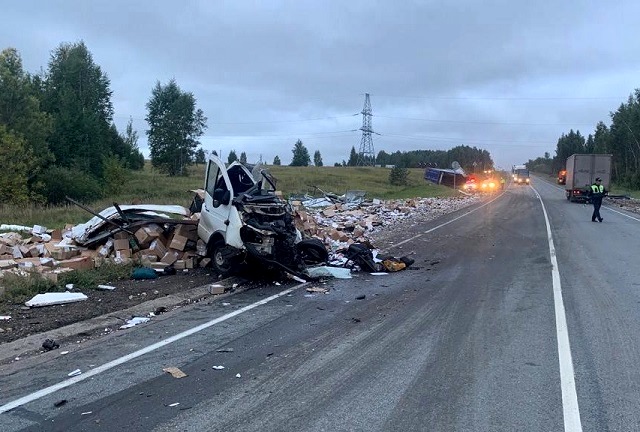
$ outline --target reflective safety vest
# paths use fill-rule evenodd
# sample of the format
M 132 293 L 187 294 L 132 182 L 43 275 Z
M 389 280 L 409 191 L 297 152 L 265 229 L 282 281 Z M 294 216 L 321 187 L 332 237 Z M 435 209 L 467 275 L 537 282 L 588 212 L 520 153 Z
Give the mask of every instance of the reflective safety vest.
M 604 187 L 605 186 L 601 185 L 592 184 L 591 187 L 592 192 L 595 193 L 604 193 Z

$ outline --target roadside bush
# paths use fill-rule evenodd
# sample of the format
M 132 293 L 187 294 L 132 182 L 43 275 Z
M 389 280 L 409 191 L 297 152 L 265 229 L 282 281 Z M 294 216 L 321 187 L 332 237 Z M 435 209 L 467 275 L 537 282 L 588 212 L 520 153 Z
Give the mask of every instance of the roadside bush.
M 66 202 L 65 197 L 68 196 L 76 200 L 83 202 L 92 202 L 102 197 L 103 193 L 102 188 L 98 180 L 83 171 L 54 166 L 51 166 L 44 175 L 45 180 L 44 191 L 44 195 L 48 203 L 53 204 L 60 204 Z
M 389 183 L 393 185 L 397 185 L 402 186 L 407 184 L 409 172 L 407 168 L 399 166 L 395 166 L 395 167 L 391 169 L 389 176 Z
M 104 158 L 103 163 L 103 175 L 105 182 L 105 193 L 108 195 L 115 195 L 121 193 L 125 184 L 125 179 L 127 178 L 128 170 L 123 165 L 117 156 L 109 156 Z

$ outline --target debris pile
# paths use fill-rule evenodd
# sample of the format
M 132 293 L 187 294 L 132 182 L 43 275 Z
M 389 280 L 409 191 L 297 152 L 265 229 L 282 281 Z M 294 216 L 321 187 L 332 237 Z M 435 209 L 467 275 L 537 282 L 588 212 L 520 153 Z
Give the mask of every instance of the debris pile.
M 348 203 L 337 203 L 326 200 L 322 201 L 325 206 L 318 206 L 319 199 L 299 200 L 291 201 L 296 217 L 295 222 L 297 227 L 305 237 L 314 237 L 322 240 L 334 255 L 334 260 L 336 252 L 346 250 L 353 243 L 363 243 L 371 245 L 373 235 L 379 232 L 382 228 L 391 226 L 405 221 L 410 217 L 421 222 L 431 220 L 474 203 L 481 199 L 475 196 L 446 198 L 421 198 L 383 201 L 376 199 L 369 201 L 360 201 L 355 205 Z
M 198 265 L 204 266 L 209 262 L 204 257 L 207 248 L 197 235 L 198 215 L 191 215 L 188 209 L 178 206 L 141 205 L 135 206 L 109 207 L 87 222 L 76 226 L 68 225 L 62 230 L 49 230 L 37 224 L 33 227 L 9 226 L 17 231 L 21 230 L 23 234 L 14 231 L 0 234 L 0 277 L 7 273 L 27 275 L 35 271 L 56 283 L 60 274 L 71 271 L 93 269 L 108 261 L 118 264 L 133 262 L 161 271 L 169 267 L 176 270 L 193 268 Z

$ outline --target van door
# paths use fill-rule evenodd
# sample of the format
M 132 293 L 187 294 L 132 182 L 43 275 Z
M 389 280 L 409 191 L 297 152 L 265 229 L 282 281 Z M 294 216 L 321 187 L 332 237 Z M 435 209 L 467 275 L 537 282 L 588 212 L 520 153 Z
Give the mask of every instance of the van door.
M 230 180 L 223 162 L 217 156 L 213 155 L 209 158 L 205 176 L 205 196 L 198 226 L 198 231 L 199 237 L 208 243 L 211 236 L 216 232 L 222 234 L 226 242 L 226 232 L 228 228 L 230 215 L 233 208 L 231 202 L 233 195 L 233 191 Z M 217 190 L 229 191 L 227 202 L 214 202 L 214 194 Z

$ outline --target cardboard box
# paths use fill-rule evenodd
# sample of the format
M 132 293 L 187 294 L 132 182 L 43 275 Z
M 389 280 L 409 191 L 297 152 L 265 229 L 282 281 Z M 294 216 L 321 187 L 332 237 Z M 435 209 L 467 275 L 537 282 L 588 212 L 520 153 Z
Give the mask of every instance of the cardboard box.
M 54 229 L 51 233 L 51 239 L 56 242 L 58 242 L 62 240 L 62 231 L 59 229 Z
M 114 240 L 118 240 L 129 239 L 129 235 L 127 232 L 123 231 L 118 231 L 120 232 L 116 232 L 113 236 Z
M 58 268 L 56 269 L 44 272 L 42 274 L 45 278 L 50 280 L 54 283 L 58 283 L 59 277 L 60 275 L 65 273 L 74 271 L 73 269 L 69 268 Z
M 114 243 L 114 248 L 116 251 L 129 250 L 130 246 L 128 236 L 127 238 L 121 239 L 115 239 L 113 243 Z
M 60 248 L 52 251 L 51 254 L 52 257 L 57 260 L 66 260 L 74 257 L 80 255 L 80 251 L 78 249 L 64 248 Z
M 169 248 L 172 249 L 180 251 L 184 251 L 184 250 L 189 239 L 186 237 L 179 234 L 174 233 L 174 234 L 169 244 Z
M 174 264 L 177 261 L 178 257 L 178 253 L 175 251 L 167 251 L 163 256 L 160 261 L 168 265 Z
M 168 264 L 161 262 L 152 262 L 150 263 L 149 263 L 148 267 L 155 269 L 164 269 L 169 266 L 168 265 Z
M 198 241 L 197 224 L 182 224 L 178 225 L 177 224 L 174 234 L 184 237 L 190 240 Z
M 159 258 L 162 258 L 167 252 L 167 250 L 163 243 L 157 239 L 152 241 L 149 247 L 149 250 Z
M 95 267 L 94 261 L 90 257 L 84 256 L 78 257 L 60 261 L 58 262 L 59 267 L 69 268 L 75 270 L 89 270 Z
M 181 270 L 186 269 L 186 264 L 184 260 L 177 260 L 173 263 L 173 267 L 177 270 Z
M 149 233 L 146 229 L 146 227 L 145 227 L 138 229 L 135 233 L 135 237 L 138 243 L 142 249 L 147 248 L 151 243 L 154 239 Z

